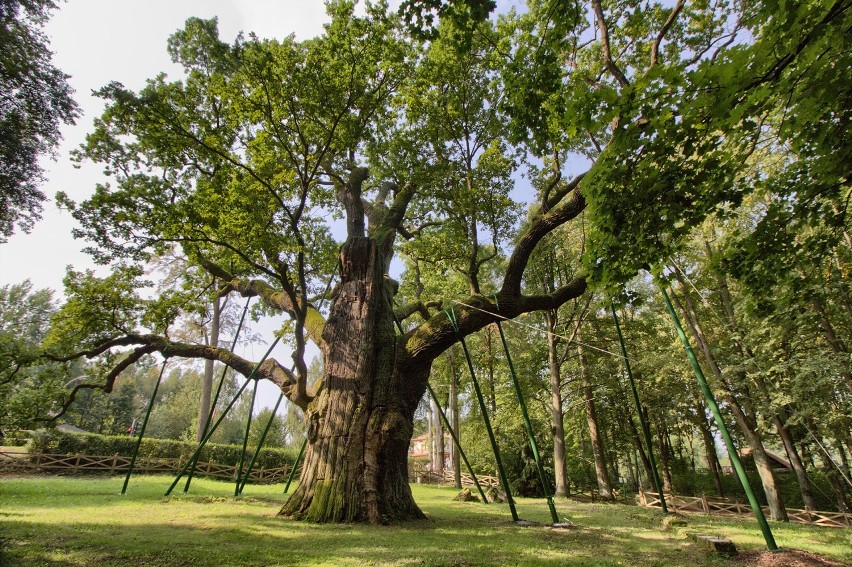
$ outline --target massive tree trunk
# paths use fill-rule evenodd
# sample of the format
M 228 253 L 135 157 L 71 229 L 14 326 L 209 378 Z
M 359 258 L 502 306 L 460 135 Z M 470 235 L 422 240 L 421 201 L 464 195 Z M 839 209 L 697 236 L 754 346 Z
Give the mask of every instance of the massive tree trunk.
M 425 390 L 425 380 L 431 365 L 412 366 L 397 342 L 392 325 L 392 316 L 385 288 L 384 267 L 373 240 L 366 237 L 350 237 L 341 252 L 341 284 L 323 333 L 324 373 L 321 392 L 307 408 L 308 445 L 299 486 L 281 510 L 282 515 L 322 522 L 368 521 L 375 523 L 424 517 L 412 498 L 408 482 L 407 453 L 412 434 L 414 411 Z M 421 385 L 411 392 L 411 384 Z
M 417 301 L 394 307 L 393 300 L 399 286 L 387 276 L 396 232 L 405 233 L 402 223 L 406 208 L 417 187 L 411 184 L 400 187 L 384 185 L 367 208 L 359 190 L 368 173 L 366 168 L 353 168 L 349 179 L 338 186 L 338 197 L 346 207 L 347 239 L 339 251 L 339 282 L 331 294 L 332 302 L 327 319 L 311 302 L 307 269 L 300 254 L 296 254 L 297 269 L 291 271 L 282 264 L 266 270 L 264 279 L 244 279 L 201 257 L 200 266 L 223 282 L 223 293 L 235 292 L 245 297 L 259 297 L 269 310 L 287 313 L 292 320 L 293 370 L 271 357 L 258 364 L 220 347 L 178 342 L 157 334 L 132 334 L 111 338 L 94 348 L 65 357 L 53 357 L 58 361 L 98 356 L 115 347 L 131 347 L 126 356 L 110 370 L 100 388 L 109 393 L 120 373 L 144 356 L 158 351 L 165 356 L 216 360 L 247 376 L 271 381 L 306 414 L 308 444 L 299 485 L 279 513 L 285 516 L 323 522 L 381 522 L 424 518 L 412 497 L 408 482 L 408 455 L 415 411 L 425 392 L 433 360 L 461 339 L 501 319 L 511 319 L 528 312 L 553 310 L 586 292 L 586 279 L 579 277 L 546 294 L 523 295 L 522 284 L 529 257 L 541 239 L 582 212 L 586 204 L 578 189 L 582 175 L 554 190 L 541 210 L 527 223 L 507 264 L 501 289 L 491 298 L 476 294 L 454 307 L 452 320 L 434 304 Z M 314 390 L 309 392 L 305 347 L 308 340 L 319 346 L 323 359 L 323 377 Z M 397 335 L 393 323 L 419 313 L 424 321 Z M 68 397 L 72 400 L 79 390 L 93 385 L 76 385 Z M 393 203 L 386 204 L 393 188 Z

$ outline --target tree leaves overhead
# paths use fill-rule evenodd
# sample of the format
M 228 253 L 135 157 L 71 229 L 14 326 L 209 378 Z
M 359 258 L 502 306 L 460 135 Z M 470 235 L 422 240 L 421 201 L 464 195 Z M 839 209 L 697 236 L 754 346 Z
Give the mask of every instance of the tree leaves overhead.
M 785 116 L 786 125 L 812 123 L 816 139 L 842 141 L 845 134 L 828 132 L 842 124 L 848 96 L 842 69 L 848 69 L 848 50 L 843 50 L 846 9 L 844 2 L 826 2 L 774 10 L 770 3 L 677 3 L 673 6 L 653 3 L 592 4 L 586 13 L 579 4 L 545 1 L 529 3 L 529 12 L 506 19 L 504 25 L 513 31 L 506 70 L 507 94 L 503 104 L 512 118 L 513 139 L 527 143 L 542 158 L 564 149 L 584 154 L 595 164 L 583 183 L 591 227 L 586 265 L 591 280 L 612 292 L 644 265 L 657 263 L 674 253 L 687 230 L 712 212 L 736 207 L 744 194 L 754 190 L 754 181 L 746 178 L 746 158 L 763 139 L 770 115 Z M 819 89 L 804 72 L 806 64 L 818 62 Z M 841 96 L 816 103 L 812 98 L 832 89 Z M 815 148 L 814 143 L 798 140 L 792 143 Z M 844 161 L 831 160 L 831 168 Z
M 38 186 L 43 180 L 43 170 L 38 161 L 40 157 L 54 151 L 60 140 L 60 124 L 73 124 L 80 111 L 72 98 L 73 91 L 67 81 L 67 76 L 53 65 L 47 39 L 41 30 L 57 3 L 50 0 L 4 0 L 0 5 L 0 244 L 13 234 L 16 226 L 27 233 L 40 218 L 45 198 Z
M 323 37 L 299 43 L 292 36 L 281 41 L 237 38 L 232 46 L 219 41 L 216 21 L 192 19 L 169 40 L 169 51 L 175 61 L 183 65 L 187 77 L 171 82 L 163 75 L 151 80 L 138 94 L 112 83 L 98 92 L 109 104 L 77 158 L 103 162 L 116 184 L 99 186 L 94 196 L 79 206 L 60 196 L 84 227 L 76 233 L 96 243 L 92 251 L 101 261 L 142 261 L 178 242 L 191 257 L 214 257 L 238 272 L 298 282 L 301 263 L 308 272 L 328 273 L 335 248 L 323 219 L 338 206 L 330 187 L 351 167 L 361 145 L 382 120 L 389 97 L 402 77 L 405 46 L 395 37 L 394 24 L 377 9 L 371 9 L 372 19 L 355 17 L 350 3 L 338 2 L 329 6 L 333 18 Z

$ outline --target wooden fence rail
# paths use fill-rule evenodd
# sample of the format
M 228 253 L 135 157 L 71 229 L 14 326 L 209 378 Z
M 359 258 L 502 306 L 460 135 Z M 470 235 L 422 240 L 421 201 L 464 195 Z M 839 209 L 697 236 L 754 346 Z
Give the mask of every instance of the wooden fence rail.
M 130 457 L 116 456 L 62 455 L 50 454 L 31 454 L 24 452 L 0 451 L 0 473 L 21 472 L 86 473 L 98 472 L 118 474 L 127 472 L 130 462 Z M 138 473 L 177 473 L 187 461 L 180 459 L 138 457 L 133 470 Z M 248 482 L 258 484 L 269 484 L 285 481 L 291 469 L 290 464 L 282 467 L 252 469 Z M 225 480 L 233 480 L 236 476 L 236 465 L 222 465 L 217 463 L 199 461 L 196 466 L 194 474 Z
M 435 472 L 431 471 L 422 464 L 418 462 L 409 462 L 409 479 L 411 482 L 424 483 L 435 483 L 454 482 L 454 474 L 452 470 L 446 469 L 440 472 Z M 477 474 L 477 479 L 484 490 L 490 488 L 500 489 L 500 485 L 499 478 L 495 476 L 481 475 Z M 468 472 L 461 472 L 461 482 L 463 486 L 475 486 L 472 477 Z
M 736 516 L 754 516 L 753 512 L 748 504 L 729 500 L 713 499 L 703 496 L 694 497 L 666 494 L 665 499 L 669 510 L 680 513 L 701 513 L 711 515 Z M 843 528 L 852 527 L 852 513 L 818 511 L 787 508 L 788 520 L 792 522 L 835 528 Z M 656 508 L 661 508 L 659 493 L 640 490 L 638 497 L 638 501 L 641 506 Z M 762 507 L 767 516 L 769 512 L 767 507 Z

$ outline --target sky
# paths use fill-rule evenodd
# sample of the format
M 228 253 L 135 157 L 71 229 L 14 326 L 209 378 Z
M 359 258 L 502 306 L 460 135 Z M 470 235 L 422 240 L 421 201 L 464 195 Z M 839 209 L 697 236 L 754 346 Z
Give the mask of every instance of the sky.
M 54 56 L 54 64 L 68 75 L 82 113 L 76 125 L 62 127 L 63 141 L 54 160 L 45 158 L 46 181 L 41 188 L 50 199 L 45 205 L 42 219 L 29 234 L 17 233 L 0 246 L 0 285 L 15 284 L 29 278 L 35 289 L 50 288 L 61 294 L 63 277 L 68 264 L 78 270 L 96 267 L 82 250 L 86 243 L 70 236 L 75 223 L 67 211 L 59 211 L 53 201 L 53 195 L 62 190 L 77 202 L 92 193 L 97 183 L 105 181 L 100 166 L 88 163 L 77 169 L 70 161 L 69 152 L 80 145 L 103 109 L 102 101 L 90 93 L 111 81 L 117 81 L 134 90 L 144 86 L 145 80 L 164 72 L 177 79 L 180 75 L 180 69 L 172 63 L 166 51 L 166 38 L 182 27 L 187 17 L 218 17 L 220 37 L 230 43 L 240 31 L 256 33 L 259 37 L 282 38 L 294 32 L 298 40 L 319 35 L 326 20 L 324 5 L 320 0 L 150 0 L 143 2 L 128 0 L 72 0 L 62 3 L 45 28 Z M 258 393 L 261 407 L 271 407 L 277 398 L 277 388 L 263 380 Z M 252 360 L 259 360 L 268 346 L 254 343 L 238 353 Z M 272 355 L 287 366 L 290 362 L 287 350 L 278 346 Z M 254 329 L 263 333 L 263 325 Z

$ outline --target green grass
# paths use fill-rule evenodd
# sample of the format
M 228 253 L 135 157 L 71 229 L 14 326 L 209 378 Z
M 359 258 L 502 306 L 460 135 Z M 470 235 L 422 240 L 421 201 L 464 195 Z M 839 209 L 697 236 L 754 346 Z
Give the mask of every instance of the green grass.
M 195 479 L 191 493 L 165 498 L 161 496 L 172 479 L 164 476 L 135 476 L 125 497 L 119 494 L 123 478 L 76 478 L 46 477 L 0 478 L 0 564 L 7 566 L 53 565 L 99 567 L 137 565 L 185 565 L 190 566 L 263 565 L 574 565 L 717 566 L 727 564 L 725 560 L 707 555 L 685 537 L 687 530 L 730 537 L 741 550 L 764 548 L 761 534 L 753 521 L 690 516 L 688 526 L 670 532 L 662 529 L 662 515 L 652 510 L 616 504 L 587 504 L 558 500 L 557 510 L 577 526 L 570 530 L 515 526 L 505 505 L 454 502 L 455 489 L 414 485 L 415 497 L 429 520 L 384 527 L 360 525 L 320 525 L 286 520 L 275 515 L 284 499 L 281 486 L 247 486 L 243 498 L 233 498 L 233 484 Z M 839 561 L 852 562 L 852 531 L 773 524 L 774 535 L 782 547 L 811 551 Z M 547 523 L 549 516 L 544 500 L 518 499 L 520 517 Z

